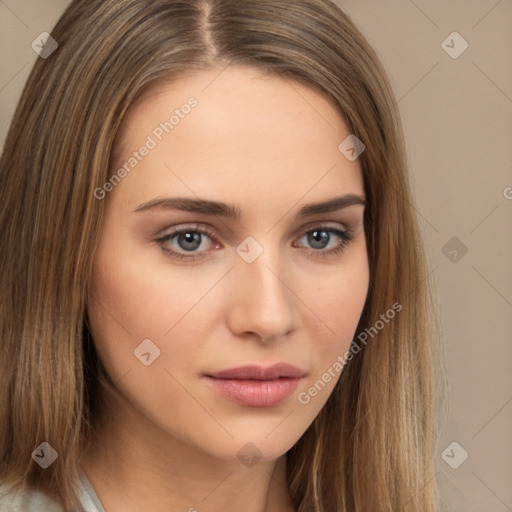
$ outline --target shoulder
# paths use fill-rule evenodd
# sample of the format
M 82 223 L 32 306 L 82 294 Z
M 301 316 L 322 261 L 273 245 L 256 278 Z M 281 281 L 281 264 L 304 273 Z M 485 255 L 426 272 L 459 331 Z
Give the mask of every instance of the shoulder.
M 41 492 L 35 491 L 19 491 L 15 493 L 10 491 L 8 488 L 0 484 L 0 512 L 63 512 L 63 509 L 55 502 Z
M 0 512 L 64 512 L 62 507 L 43 493 L 35 490 L 25 490 L 14 492 L 0 482 Z M 85 474 L 81 473 L 80 486 L 78 490 L 82 506 L 86 512 L 105 512 L 103 507 L 93 488 Z

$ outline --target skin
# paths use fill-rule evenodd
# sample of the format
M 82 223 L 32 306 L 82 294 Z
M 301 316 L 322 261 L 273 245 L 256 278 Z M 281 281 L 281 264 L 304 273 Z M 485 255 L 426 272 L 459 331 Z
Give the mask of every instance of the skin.
M 266 76 L 256 69 L 231 66 L 219 74 L 219 69 L 191 72 L 170 83 L 155 84 L 132 108 L 119 135 L 113 172 L 139 148 L 155 128 L 193 95 L 199 103 L 107 196 L 101 236 L 95 257 L 88 308 L 89 325 L 100 358 L 119 393 L 107 396 L 97 427 L 97 436 L 81 463 L 107 512 L 134 512 L 142 509 L 157 512 L 294 511 L 284 481 L 285 454 L 305 432 L 324 405 L 339 377 L 339 372 L 306 406 L 298 401 L 298 393 L 307 391 L 350 346 L 368 293 L 369 274 L 362 205 L 296 219 L 295 214 L 303 205 L 347 194 L 365 195 L 360 161 L 348 161 L 337 146 L 351 133 L 332 103 L 313 88 L 292 81 Z M 224 398 L 204 382 L 202 374 L 253 363 L 265 366 L 285 361 L 307 372 L 296 391 L 277 406 L 260 408 L 241 405 Z M 240 220 L 174 210 L 133 211 L 140 205 L 157 198 L 178 196 L 223 201 L 241 209 Z M 216 240 L 204 235 L 192 261 L 170 258 L 163 246 L 185 254 L 187 246 L 177 236 L 162 243 L 154 240 L 179 227 L 189 227 L 194 234 L 196 224 L 213 232 Z M 333 232 L 323 247 L 313 245 L 306 232 L 323 225 L 353 232 L 353 238 L 340 254 L 321 254 L 339 245 L 341 239 Z M 147 367 L 133 355 L 143 339 L 151 339 L 161 354 Z M 250 235 L 264 250 L 254 262 L 248 263 L 234 250 Z M 249 468 L 236 455 L 248 442 L 257 447 L 261 459 Z

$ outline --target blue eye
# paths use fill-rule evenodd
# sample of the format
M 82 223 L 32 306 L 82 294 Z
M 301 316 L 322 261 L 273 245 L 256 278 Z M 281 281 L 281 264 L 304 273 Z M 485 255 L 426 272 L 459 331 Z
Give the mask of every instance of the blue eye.
M 353 238 L 353 234 L 348 231 L 344 231 L 336 228 L 319 226 L 304 233 L 301 238 L 306 238 L 308 243 L 316 250 L 310 251 L 310 254 L 315 255 L 319 254 L 323 256 L 341 253 Z M 333 247 L 326 249 L 325 246 L 329 244 L 332 240 L 333 233 L 338 240 Z
M 161 246 L 162 250 L 169 254 L 172 257 L 179 259 L 196 259 L 195 257 L 198 252 L 205 252 L 203 251 L 196 251 L 201 245 L 205 236 L 211 239 L 215 239 L 214 235 L 208 230 L 203 228 L 197 227 L 190 227 L 180 228 L 156 240 Z M 178 245 L 178 249 L 170 247 L 171 241 Z
M 155 240 L 160 246 L 162 250 L 171 257 L 181 260 L 193 260 L 203 258 L 206 251 L 214 245 L 212 240 L 217 240 L 215 236 L 210 230 L 196 226 L 177 229 Z M 341 253 L 353 238 L 353 234 L 348 231 L 344 231 L 333 227 L 319 226 L 313 229 L 309 229 L 302 234 L 296 247 L 304 247 L 307 243 L 312 249 L 308 250 L 309 254 L 314 257 L 319 255 L 324 256 L 332 255 Z M 203 244 L 205 237 L 210 240 L 202 250 L 197 251 Z M 334 246 L 326 249 L 333 238 L 333 234 L 335 241 Z M 299 241 L 306 237 L 306 244 Z

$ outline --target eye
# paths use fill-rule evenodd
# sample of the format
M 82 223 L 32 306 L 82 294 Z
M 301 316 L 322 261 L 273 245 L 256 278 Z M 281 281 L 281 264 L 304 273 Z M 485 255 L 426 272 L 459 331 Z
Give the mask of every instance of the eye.
M 196 226 L 190 226 L 176 229 L 170 233 L 156 239 L 162 250 L 171 257 L 181 260 L 193 260 L 203 258 L 205 253 L 214 246 L 218 248 L 220 244 L 215 244 L 211 241 L 216 241 L 215 235 L 207 228 Z M 348 244 L 353 238 L 353 234 L 348 231 L 341 230 L 337 228 L 325 226 L 319 226 L 303 232 L 299 240 L 294 246 L 301 247 L 308 245 L 313 248 L 307 252 L 313 256 L 325 256 L 341 253 Z M 205 238 L 211 240 L 205 244 Z M 330 243 L 332 247 L 326 249 Z M 300 241 L 305 238 L 305 242 Z
M 299 241 L 306 238 L 306 244 L 310 245 L 314 250 L 308 252 L 313 256 L 318 255 L 327 256 L 341 253 L 353 238 L 353 234 L 348 231 L 341 230 L 337 228 L 325 226 L 319 226 L 305 232 L 299 240 L 298 246 L 304 246 L 305 244 Z M 331 244 L 331 248 L 325 249 L 334 239 L 335 244 Z
M 160 245 L 162 249 L 172 257 L 179 259 L 196 259 L 196 254 L 207 251 L 212 245 L 211 241 L 204 246 L 204 238 L 207 237 L 211 240 L 215 239 L 214 235 L 210 230 L 196 226 L 186 227 L 177 229 L 172 232 L 161 237 L 156 240 Z M 197 251 L 201 246 L 205 250 Z

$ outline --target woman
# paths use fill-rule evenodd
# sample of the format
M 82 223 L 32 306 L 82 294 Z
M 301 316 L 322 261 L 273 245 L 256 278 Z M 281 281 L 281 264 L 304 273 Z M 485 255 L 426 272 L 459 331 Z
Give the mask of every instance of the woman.
M 2 155 L 0 225 L 5 247 L 1 269 L 2 417 L 0 427 L 3 506 L 15 510 L 156 511 L 431 511 L 436 510 L 433 447 L 434 388 L 426 268 L 407 175 L 400 123 L 389 83 L 375 53 L 344 13 L 329 0 L 252 1 L 97 0 L 88 2 L 72 1 L 52 32 L 54 52 L 35 63 L 15 114 Z

